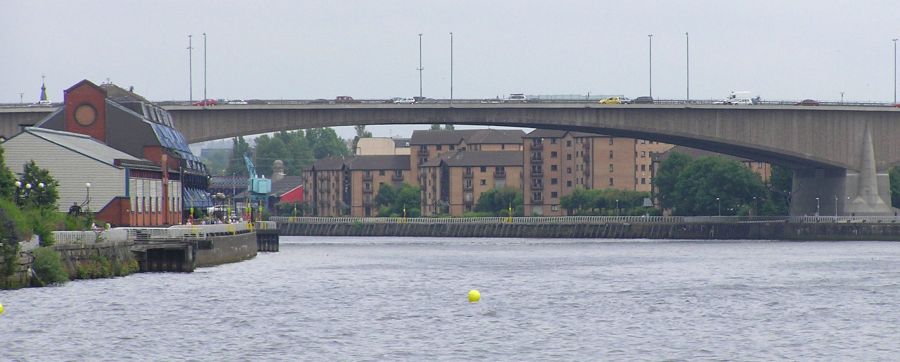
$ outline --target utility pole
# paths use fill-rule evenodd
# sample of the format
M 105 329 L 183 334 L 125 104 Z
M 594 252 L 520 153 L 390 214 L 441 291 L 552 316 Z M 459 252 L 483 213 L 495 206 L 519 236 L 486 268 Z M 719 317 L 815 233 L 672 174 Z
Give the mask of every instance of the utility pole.
M 192 35 L 188 35 L 189 42 L 189 46 L 187 48 L 189 51 L 189 100 L 192 104 L 193 102 L 192 91 L 192 48 L 193 50 L 192 43 Z
M 203 100 L 208 99 L 207 94 L 207 40 L 206 42 L 207 37 L 205 32 L 203 33 L 204 49 L 204 95 Z
M 652 99 L 652 38 L 653 34 L 648 34 L 649 46 L 649 95 Z
M 423 96 L 423 91 L 422 74 L 424 67 L 423 69 L 422 62 L 422 33 L 418 33 L 419 39 L 419 68 L 417 69 L 419 72 L 420 93 L 419 97 L 422 98 Z
M 22 92 L 17 93 L 20 95 L 20 104 L 24 103 L 23 102 L 23 97 L 24 93 Z

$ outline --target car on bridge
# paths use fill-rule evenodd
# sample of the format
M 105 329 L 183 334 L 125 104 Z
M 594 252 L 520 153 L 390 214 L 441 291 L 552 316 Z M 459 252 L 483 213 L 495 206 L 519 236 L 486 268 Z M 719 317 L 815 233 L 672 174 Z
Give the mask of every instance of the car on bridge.
M 354 99 L 350 96 L 337 96 L 334 101 L 334 103 L 362 103 L 359 101 Z
M 205 99 L 193 103 L 192 105 L 195 106 L 214 106 L 218 104 L 218 101 L 214 99 Z
M 636 98 L 630 103 L 635 104 L 653 104 L 654 102 L 653 98 L 650 96 L 641 96 Z
M 625 97 L 613 96 L 615 97 L 610 97 L 602 99 L 597 103 L 601 104 L 628 104 L 632 101 L 631 100 Z
M 415 99 L 410 97 L 407 97 L 403 98 L 394 98 L 393 101 L 394 104 L 412 104 L 417 103 Z
M 799 102 L 795 104 L 797 105 L 808 106 L 818 106 L 821 104 L 817 101 L 812 99 L 805 99 Z

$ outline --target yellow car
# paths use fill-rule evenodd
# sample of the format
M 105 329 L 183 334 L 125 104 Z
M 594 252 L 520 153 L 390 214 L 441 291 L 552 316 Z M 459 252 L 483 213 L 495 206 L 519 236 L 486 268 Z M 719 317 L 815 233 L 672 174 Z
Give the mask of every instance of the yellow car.
M 627 98 L 619 97 L 609 97 L 604 99 L 603 99 L 598 102 L 600 104 L 625 104 L 629 103 Z

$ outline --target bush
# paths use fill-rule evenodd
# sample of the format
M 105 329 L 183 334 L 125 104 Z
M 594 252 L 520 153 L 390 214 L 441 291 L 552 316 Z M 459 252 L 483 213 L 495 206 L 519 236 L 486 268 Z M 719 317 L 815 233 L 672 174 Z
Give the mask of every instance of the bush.
M 68 281 L 68 275 L 65 270 L 61 255 L 53 249 L 49 247 L 39 247 L 33 251 L 34 260 L 32 267 L 35 273 L 36 279 L 33 283 L 38 286 L 42 286 L 54 284 L 60 284 Z

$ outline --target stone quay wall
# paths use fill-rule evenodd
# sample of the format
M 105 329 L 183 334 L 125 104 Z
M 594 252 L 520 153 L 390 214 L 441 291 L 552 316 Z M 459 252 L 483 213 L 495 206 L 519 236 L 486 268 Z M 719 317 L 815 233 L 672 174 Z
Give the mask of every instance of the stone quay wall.
M 237 262 L 253 258 L 257 255 L 258 246 L 257 243 L 257 236 L 255 232 L 249 232 L 232 235 L 226 235 L 210 236 L 205 240 L 198 240 L 196 250 L 196 267 L 206 267 L 229 263 Z
M 900 241 L 900 223 L 799 223 L 777 222 L 727 223 L 617 223 L 589 224 L 580 223 L 566 224 L 464 223 L 365 223 L 325 222 L 309 223 L 280 221 L 278 225 L 281 235 L 308 236 L 361 236 L 444 237 L 551 238 L 659 239 L 712 240 L 789 240 L 804 241 L 875 240 Z

